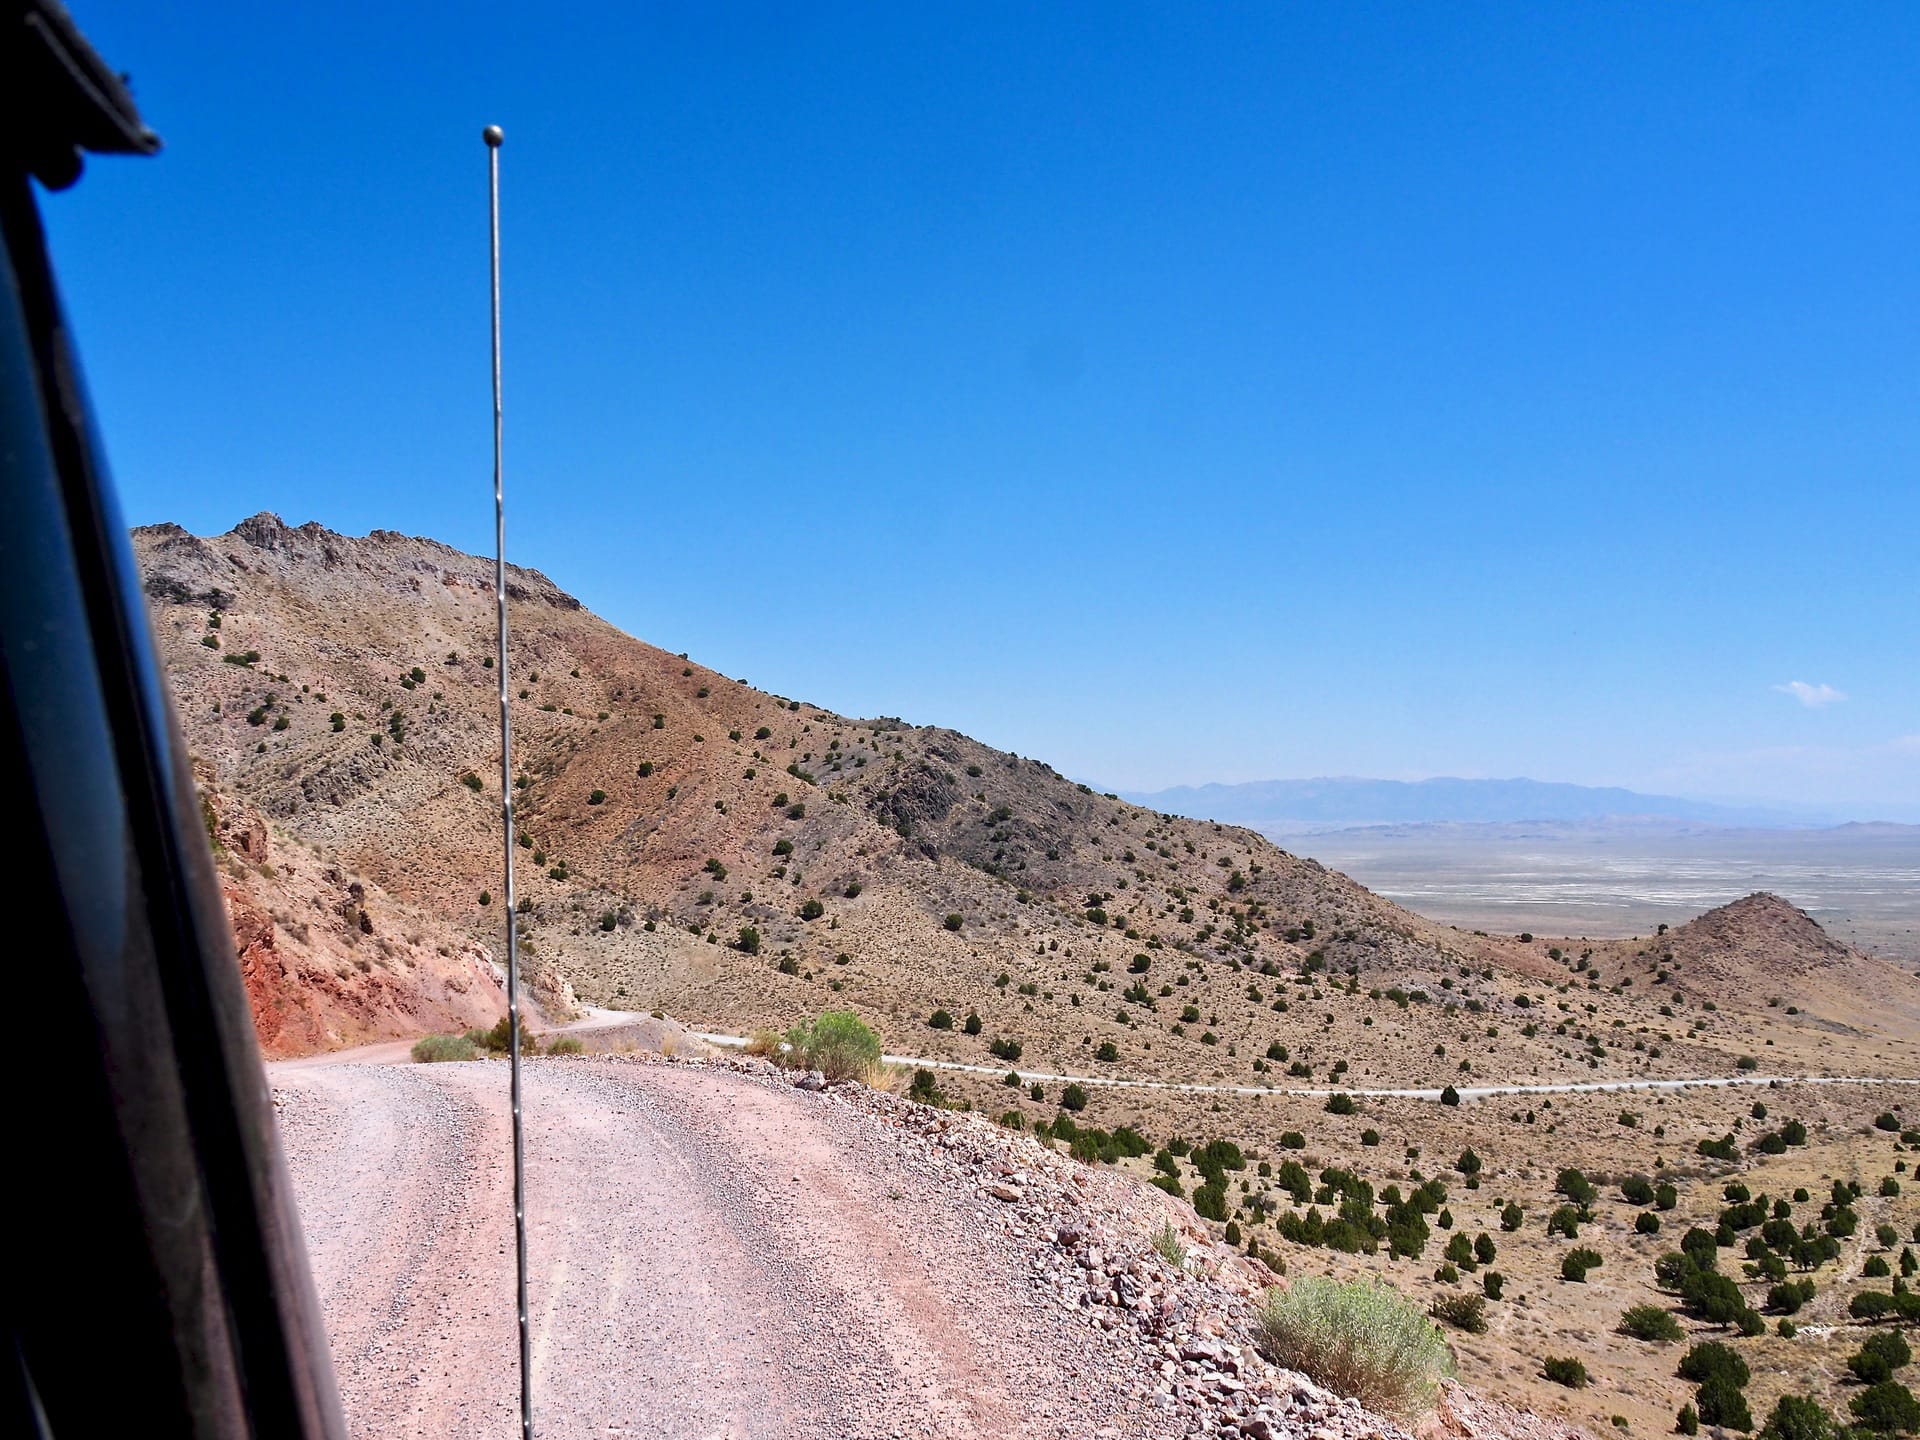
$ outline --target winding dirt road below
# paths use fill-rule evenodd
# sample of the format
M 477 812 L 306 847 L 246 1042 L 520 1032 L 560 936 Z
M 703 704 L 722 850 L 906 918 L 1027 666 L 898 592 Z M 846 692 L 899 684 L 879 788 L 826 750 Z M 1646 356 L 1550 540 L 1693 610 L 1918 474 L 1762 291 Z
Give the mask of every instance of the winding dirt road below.
M 540 1058 L 525 1064 L 531 1312 L 537 1431 L 542 1436 L 774 1437 L 1131 1436 L 1155 1433 L 1151 1414 L 1088 1327 L 1044 1303 L 1013 1262 L 991 1212 L 955 1202 L 892 1133 L 814 1097 L 711 1068 Z M 274 1066 L 281 1121 L 351 1430 L 360 1437 L 514 1435 L 517 1427 L 505 1065 L 482 1063 Z

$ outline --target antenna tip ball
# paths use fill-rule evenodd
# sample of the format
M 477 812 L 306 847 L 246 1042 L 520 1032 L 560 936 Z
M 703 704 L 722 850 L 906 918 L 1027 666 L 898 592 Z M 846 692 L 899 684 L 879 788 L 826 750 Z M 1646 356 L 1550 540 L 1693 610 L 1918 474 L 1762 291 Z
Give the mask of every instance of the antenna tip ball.
M 501 127 L 497 125 L 490 125 L 483 130 L 483 138 L 489 148 L 498 148 L 503 144 L 504 133 Z

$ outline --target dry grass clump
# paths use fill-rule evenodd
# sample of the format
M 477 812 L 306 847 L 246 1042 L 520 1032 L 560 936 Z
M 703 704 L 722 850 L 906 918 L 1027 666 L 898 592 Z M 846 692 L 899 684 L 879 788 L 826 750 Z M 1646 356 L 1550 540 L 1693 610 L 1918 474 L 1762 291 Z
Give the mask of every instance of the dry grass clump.
M 778 1060 L 782 1057 L 784 1043 L 783 1038 L 778 1031 L 770 1028 L 758 1028 L 751 1033 L 744 1048 L 744 1053 L 749 1056 Z
M 1313 1381 L 1379 1412 L 1404 1416 L 1421 1412 L 1430 1404 L 1438 1378 L 1455 1373 L 1452 1354 L 1437 1329 L 1414 1303 L 1391 1285 L 1379 1281 L 1357 1280 L 1345 1283 L 1312 1276 L 1295 1282 L 1289 1290 L 1269 1290 L 1256 1315 L 1256 1338 L 1262 1350 L 1278 1365 L 1304 1373 Z

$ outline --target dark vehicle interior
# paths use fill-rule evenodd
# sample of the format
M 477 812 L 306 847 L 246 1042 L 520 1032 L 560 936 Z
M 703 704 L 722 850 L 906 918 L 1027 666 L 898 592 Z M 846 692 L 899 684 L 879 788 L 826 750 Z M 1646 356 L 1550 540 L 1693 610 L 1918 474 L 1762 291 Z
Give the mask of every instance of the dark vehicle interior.
M 0 479 L 6 502 L 0 533 L 0 770 L 14 827 L 5 903 L 17 938 L 9 968 L 11 1004 L 28 1017 L 10 1044 L 10 1174 L 5 1190 L 7 1344 L 0 1415 L 8 1435 L 331 1436 L 344 1434 L 325 1341 L 198 804 L 155 658 L 135 571 L 47 254 L 34 187 L 59 191 L 80 179 L 84 154 L 145 155 L 158 150 L 121 80 L 92 50 L 56 3 L 9 4 L 0 45 L 0 218 Z

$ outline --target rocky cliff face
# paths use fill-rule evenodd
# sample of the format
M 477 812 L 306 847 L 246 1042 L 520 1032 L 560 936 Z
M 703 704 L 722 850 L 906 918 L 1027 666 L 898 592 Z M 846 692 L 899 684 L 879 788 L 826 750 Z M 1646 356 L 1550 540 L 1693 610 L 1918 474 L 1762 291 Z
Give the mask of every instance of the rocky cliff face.
M 237 958 L 263 1055 L 282 1058 L 374 1041 L 489 1026 L 504 1009 L 503 977 L 483 948 L 294 842 L 271 842 L 268 827 L 257 811 L 215 788 L 210 766 L 195 767 L 222 892 L 233 928 Z

